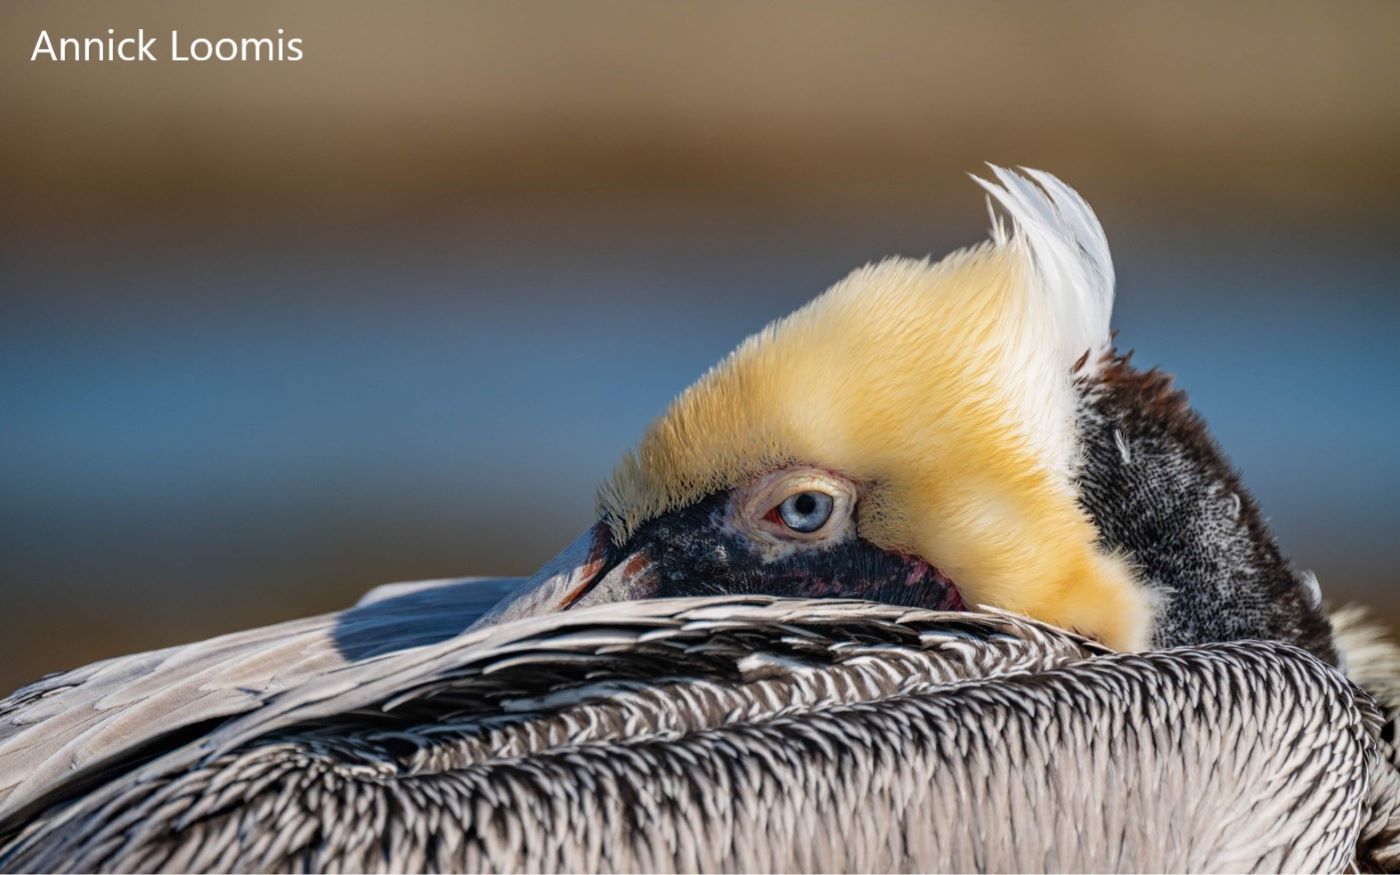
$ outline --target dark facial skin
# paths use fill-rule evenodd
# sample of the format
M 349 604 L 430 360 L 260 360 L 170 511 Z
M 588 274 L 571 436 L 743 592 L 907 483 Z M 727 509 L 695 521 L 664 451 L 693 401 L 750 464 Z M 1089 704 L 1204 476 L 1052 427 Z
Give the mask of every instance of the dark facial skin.
M 728 494 L 715 494 L 689 507 L 644 524 L 627 545 L 609 550 L 608 568 L 644 553 L 651 560 L 646 591 L 633 597 L 658 598 L 726 594 L 755 594 L 799 598 L 852 598 L 937 610 L 965 610 L 964 602 L 954 584 L 931 565 L 916 558 L 886 551 L 857 536 L 833 545 L 803 544 L 783 557 L 771 559 L 761 554 L 747 536 L 725 524 Z

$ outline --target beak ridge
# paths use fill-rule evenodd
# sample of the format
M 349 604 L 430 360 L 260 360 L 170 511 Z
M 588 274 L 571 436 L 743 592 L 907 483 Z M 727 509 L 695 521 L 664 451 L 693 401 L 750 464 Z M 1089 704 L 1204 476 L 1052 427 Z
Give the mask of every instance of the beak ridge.
M 604 523 L 598 523 L 584 533 L 525 582 L 518 591 L 504 599 L 479 618 L 468 629 L 474 630 L 528 617 L 612 602 L 643 599 L 656 596 L 660 580 L 651 551 L 643 546 L 623 555 L 613 548 L 610 531 Z
M 468 629 L 475 630 L 531 616 L 562 611 L 574 605 L 591 587 L 606 564 L 611 535 L 605 525 L 599 523 L 588 530 L 535 573 L 518 591 L 500 602 L 475 621 Z

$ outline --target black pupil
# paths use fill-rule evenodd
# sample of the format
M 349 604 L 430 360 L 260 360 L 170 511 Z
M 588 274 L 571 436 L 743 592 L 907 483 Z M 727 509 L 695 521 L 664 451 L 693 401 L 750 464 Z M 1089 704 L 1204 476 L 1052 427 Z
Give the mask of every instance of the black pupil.
M 809 493 L 802 493 L 795 499 L 794 506 L 796 511 L 804 516 L 813 513 L 817 507 L 817 502 L 815 497 Z

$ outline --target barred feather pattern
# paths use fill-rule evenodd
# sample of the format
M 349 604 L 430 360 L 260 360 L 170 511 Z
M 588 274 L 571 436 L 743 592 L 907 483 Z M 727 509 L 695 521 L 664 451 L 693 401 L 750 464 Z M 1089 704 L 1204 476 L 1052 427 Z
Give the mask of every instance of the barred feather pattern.
M 208 724 L 192 737 L 146 738 L 136 758 L 108 757 L 105 770 L 66 792 L 62 777 L 29 798 L 27 812 L 0 821 L 0 869 L 11 871 L 589 871 L 1340 870 L 1353 861 L 1378 769 L 1378 718 L 1369 698 L 1316 658 L 1287 644 L 1242 642 L 1119 655 L 1068 633 L 1002 613 L 939 613 L 857 602 L 722 597 L 615 604 L 525 620 L 358 660 L 261 695 L 258 707 Z

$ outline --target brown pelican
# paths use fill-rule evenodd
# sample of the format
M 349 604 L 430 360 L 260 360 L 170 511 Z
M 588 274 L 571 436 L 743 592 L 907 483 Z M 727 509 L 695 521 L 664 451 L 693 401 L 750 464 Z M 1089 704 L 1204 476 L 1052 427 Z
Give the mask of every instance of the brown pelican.
M 46 678 L 0 702 L 0 870 L 965 870 L 976 869 L 1289 870 L 1400 866 L 1400 780 L 1393 743 L 1400 655 L 1350 614 L 1333 630 L 1314 578 L 1291 570 L 1239 479 L 1166 376 L 1136 371 L 1110 348 L 1113 263 L 1090 207 L 1053 176 L 999 170 L 983 184 L 1011 222 L 994 221 L 992 240 L 934 263 L 896 259 L 863 269 L 745 343 L 675 401 L 599 491 L 599 523 L 527 582 L 444 582 L 379 590 L 345 612 L 110 661 Z

